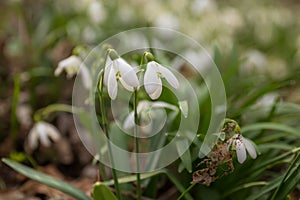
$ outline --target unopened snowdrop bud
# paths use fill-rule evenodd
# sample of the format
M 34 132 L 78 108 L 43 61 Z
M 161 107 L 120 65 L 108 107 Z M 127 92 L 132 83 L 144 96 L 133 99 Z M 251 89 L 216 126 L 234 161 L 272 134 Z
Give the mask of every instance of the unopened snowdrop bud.
M 148 62 L 146 71 L 144 77 L 144 86 L 146 91 L 152 100 L 153 99 L 157 99 L 161 95 L 162 89 L 162 83 L 161 78 L 165 78 L 170 85 L 174 88 L 176 89 L 179 87 L 179 83 L 177 79 L 173 73 L 168 69 L 165 67 L 154 61 L 150 61 L 152 62 Z
M 153 61 L 154 61 L 154 55 L 153 57 L 152 53 L 148 52 L 146 52 L 145 51 L 144 56 L 147 60 L 148 62 Z
M 40 142 L 43 146 L 48 147 L 51 145 L 50 139 L 55 142 L 56 140 L 57 142 L 60 138 L 60 134 L 58 130 L 52 125 L 46 122 L 41 121 L 37 123 L 36 123 L 32 129 L 30 131 L 28 137 L 28 142 L 29 148 L 33 150 L 37 148 L 38 147 L 38 143 L 40 140 Z
M 115 100 L 117 96 L 118 86 L 117 82 L 120 81 L 124 88 L 132 92 L 133 90 L 139 86 L 139 81 L 135 71 L 125 60 L 118 56 L 116 52 L 113 50 L 109 50 L 109 55 L 107 58 L 105 66 L 104 77 L 104 83 L 107 87 L 109 96 L 113 100 Z
M 238 161 L 241 165 L 245 161 L 247 156 L 246 153 L 246 149 L 252 159 L 254 159 L 258 156 L 257 155 L 255 148 L 251 142 L 240 134 L 235 134 L 232 138 L 228 140 L 228 146 L 229 148 L 232 144 L 233 149 L 235 149 L 237 156 Z

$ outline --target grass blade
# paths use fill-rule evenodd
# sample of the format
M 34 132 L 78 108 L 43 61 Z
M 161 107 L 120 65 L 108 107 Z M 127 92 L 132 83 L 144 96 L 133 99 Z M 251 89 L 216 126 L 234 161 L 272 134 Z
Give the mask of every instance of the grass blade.
M 242 133 L 249 132 L 249 131 L 253 131 L 265 129 L 268 129 L 280 131 L 288 133 L 291 135 L 295 136 L 300 137 L 300 133 L 299 130 L 296 129 L 286 125 L 277 123 L 269 122 L 265 122 L 263 123 L 258 123 L 245 126 L 242 129 Z
M 7 159 L 3 158 L 2 161 L 9 166 L 18 172 L 26 176 L 31 179 L 46 185 L 53 188 L 57 189 L 63 192 L 72 196 L 77 199 L 84 200 L 90 200 L 90 199 L 84 192 L 73 186 L 65 182 L 45 174 L 32 169 L 28 167 L 14 161 Z

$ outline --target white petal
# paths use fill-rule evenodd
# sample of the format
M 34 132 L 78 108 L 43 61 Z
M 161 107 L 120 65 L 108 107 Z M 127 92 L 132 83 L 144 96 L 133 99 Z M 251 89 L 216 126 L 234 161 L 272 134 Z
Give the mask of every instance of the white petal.
M 135 91 L 134 90 L 134 88 L 128 85 L 123 79 L 124 78 L 120 78 L 119 80 L 125 89 L 131 92 Z
M 186 119 L 188 116 L 188 103 L 185 99 L 184 101 L 180 101 L 178 102 L 180 110 L 181 110 L 181 112 Z
M 111 99 L 114 100 L 116 99 L 117 93 L 117 82 L 114 69 L 111 69 L 108 77 L 108 93 Z
M 55 76 L 59 76 L 62 72 L 64 70 L 65 66 L 58 65 L 58 66 L 55 70 L 54 74 Z
M 80 72 L 83 84 L 86 89 L 90 89 L 92 83 L 91 82 L 91 77 L 88 69 L 85 64 L 82 64 L 80 70 Z
M 160 97 L 162 91 L 162 87 L 161 86 L 157 87 L 157 88 L 153 93 L 149 94 L 150 98 L 153 100 L 154 100 Z
M 236 150 L 238 162 L 242 164 L 246 159 L 246 150 L 244 145 L 238 138 L 235 142 L 236 146 Z
M 56 127 L 51 124 L 47 124 L 49 123 L 45 124 L 46 128 L 46 130 L 48 137 L 52 139 L 54 141 L 58 141 L 60 138 L 60 133 Z
M 104 74 L 104 84 L 107 85 L 108 85 L 108 78 L 112 65 L 112 61 L 108 55 L 107 58 L 105 65 Z
M 250 141 L 245 138 L 242 138 L 242 140 L 249 154 L 252 159 L 256 159 L 257 155 L 256 151 L 253 145 Z
M 179 87 L 179 83 L 177 79 L 173 73 L 168 69 L 157 63 L 156 62 L 159 71 L 167 81 L 170 85 L 176 89 Z
M 36 124 L 30 131 L 28 135 L 28 144 L 29 148 L 33 150 L 37 148 L 38 144 L 38 137 L 39 137 L 38 133 L 36 129 Z
M 124 121 L 123 126 L 124 129 L 128 129 L 133 128 L 135 124 L 134 119 L 134 112 L 130 112 L 129 114 Z
M 58 66 L 54 73 L 56 75 L 54 76 L 58 76 L 64 69 L 67 73 L 67 76 L 70 77 L 71 77 L 76 74 L 78 69 L 81 64 L 81 60 L 76 56 L 73 55 L 63 60 L 58 63 Z
M 136 74 L 134 70 L 124 59 L 120 58 L 117 59 L 112 62 L 115 62 L 119 71 L 120 71 L 121 77 L 127 84 L 128 85 L 134 87 L 138 87 L 139 85 L 139 81 Z
M 37 125 L 37 131 L 39 135 L 41 143 L 46 147 L 49 147 L 50 145 L 50 141 L 47 134 L 46 129 L 45 123 L 43 122 L 39 122 Z
M 171 110 L 177 111 L 178 109 L 177 107 L 171 104 L 165 102 L 159 101 L 154 102 L 152 103 L 152 107 L 157 108 L 167 108 Z
M 158 87 L 162 87 L 161 81 L 157 74 L 157 72 L 155 68 L 155 64 L 154 62 L 150 62 L 147 64 L 147 68 L 144 77 L 144 86 L 146 91 L 149 95 L 153 93 L 158 90 L 157 89 Z
M 144 110 L 151 108 L 150 107 L 151 102 L 147 100 L 143 100 L 139 102 L 137 108 L 137 112 L 140 113 Z
M 234 139 L 236 139 L 242 137 L 240 134 L 235 134 L 231 137 Z

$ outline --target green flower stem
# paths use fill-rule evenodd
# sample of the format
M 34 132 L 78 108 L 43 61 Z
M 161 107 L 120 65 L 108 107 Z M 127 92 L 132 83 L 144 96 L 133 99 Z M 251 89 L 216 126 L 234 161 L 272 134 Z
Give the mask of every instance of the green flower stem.
M 17 134 L 18 125 L 16 113 L 19 98 L 20 90 L 20 81 L 19 76 L 17 73 L 14 77 L 14 86 L 13 97 L 11 109 L 10 122 L 11 136 L 13 140 L 14 141 L 15 141 Z
M 135 124 L 134 129 L 135 145 L 136 161 L 136 166 L 137 174 L 136 172 L 137 184 L 137 199 L 140 200 L 141 200 L 142 195 L 141 184 L 140 171 L 139 148 L 138 131 L 138 126 L 137 128 L 138 122 L 137 104 L 138 100 L 137 99 L 137 90 L 135 90 L 134 93 L 134 101 L 133 105 L 134 113 L 134 120 Z
M 35 121 L 39 121 L 45 118 L 49 115 L 54 112 L 67 112 L 71 113 L 78 112 L 81 110 L 77 108 L 73 108 L 71 105 L 63 104 L 53 104 L 46 107 L 40 109 L 36 111 L 34 115 L 34 119 Z
M 137 89 L 135 89 L 134 94 L 134 100 L 133 104 L 134 114 L 134 120 L 135 124 L 134 129 L 135 145 L 136 161 L 136 166 L 137 174 L 136 172 L 137 190 L 137 199 L 140 200 L 142 199 L 142 194 L 140 169 L 139 149 L 138 128 L 139 121 L 138 117 L 137 108 L 138 104 Z M 148 52 L 145 52 L 142 57 L 141 60 L 140 64 L 140 68 L 142 68 L 143 64 L 148 60 L 148 57 L 153 58 L 152 54 Z
M 178 200 L 182 199 L 182 197 L 183 197 L 197 184 L 195 183 L 192 184 L 183 192 L 181 194 L 177 199 Z
M 99 164 L 99 168 L 102 176 L 102 179 L 105 181 L 109 180 L 108 179 L 105 167 L 105 165 L 100 162 Z
M 99 97 L 100 108 L 102 124 L 103 128 L 103 130 L 106 136 L 108 141 L 107 143 L 109 156 L 111 160 L 112 170 L 113 177 L 114 181 L 114 184 L 116 191 L 118 199 L 121 200 L 122 198 L 118 181 L 117 173 L 114 167 L 114 164 L 112 151 L 109 139 L 110 139 L 109 131 L 106 114 L 104 98 L 103 99 L 103 94 L 104 76 L 104 71 L 103 69 L 100 73 L 100 81 L 97 83 L 99 84 L 97 88 Z M 105 67 L 105 63 L 106 63 L 105 61 L 104 65 Z

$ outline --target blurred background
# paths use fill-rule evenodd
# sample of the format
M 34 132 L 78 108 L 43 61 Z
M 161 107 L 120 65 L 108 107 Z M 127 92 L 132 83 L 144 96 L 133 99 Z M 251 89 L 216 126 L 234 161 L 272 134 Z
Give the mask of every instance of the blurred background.
M 300 2 L 296 0 L 264 0 L 241 1 L 231 0 L 224 1 L 210 0 L 167 0 L 163 1 L 153 0 L 104 1 L 90 0 L 65 1 L 43 0 L 0 0 L 0 157 L 9 157 L 20 162 L 35 163 L 48 173 L 74 182 L 79 187 L 87 191 L 96 179 L 97 168 L 91 165 L 92 158 L 82 145 L 74 127 L 72 115 L 61 112 L 50 117 L 49 121 L 57 127 L 63 135 L 62 139 L 51 148 L 42 148 L 35 152 L 28 151 L 26 138 L 34 123 L 33 116 L 35 111 L 50 104 L 59 103 L 71 104 L 73 79 L 66 79 L 65 76 L 55 77 L 54 72 L 59 62 L 73 54 L 80 48 L 89 49 L 111 36 L 125 30 L 141 27 L 163 27 L 177 30 L 191 37 L 206 48 L 213 58 L 223 77 L 228 99 L 228 117 L 235 119 L 242 125 L 271 121 L 293 127 L 300 132 L 300 114 Z M 10 196 L 10 199 L 20 199 L 31 196 L 42 199 L 47 197 L 51 192 L 40 185 L 33 190 L 25 177 L 19 175 L 0 162 L 0 195 L 12 195 L 11 191 L 19 188 L 18 196 Z M 255 161 L 257 163 L 277 156 L 300 145 L 299 137 L 284 136 L 275 130 L 272 139 L 268 132 L 258 131 L 249 136 L 258 144 L 263 156 Z M 221 185 L 227 183 L 238 185 L 238 178 L 231 177 L 226 181 L 217 183 L 209 188 L 200 185 L 194 192 L 201 199 L 205 199 L 205 195 L 216 194 L 215 199 L 222 198 L 222 194 L 229 189 Z M 270 180 L 287 168 L 286 164 L 270 170 L 266 169 L 252 180 Z M 249 191 L 235 195 L 227 194 L 227 199 L 241 199 L 254 191 Z M 297 187 L 290 198 L 295 199 L 300 198 Z M 240 169 L 242 178 L 246 176 L 247 164 Z M 190 180 L 190 175 L 184 173 L 186 185 Z

